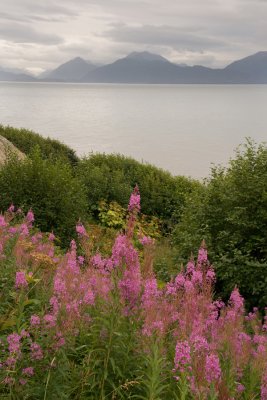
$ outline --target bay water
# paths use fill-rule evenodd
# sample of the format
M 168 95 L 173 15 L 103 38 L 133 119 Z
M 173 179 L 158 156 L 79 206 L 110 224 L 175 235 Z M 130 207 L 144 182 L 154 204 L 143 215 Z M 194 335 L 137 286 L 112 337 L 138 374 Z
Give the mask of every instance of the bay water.
M 91 152 L 120 153 L 144 162 L 148 162 L 167 170 L 176 175 L 184 175 L 196 178 L 208 177 L 212 163 L 226 165 L 230 157 L 234 157 L 234 150 L 239 144 L 244 143 L 247 136 L 258 142 L 267 141 L 267 85 L 129 85 L 99 84 L 35 83 L 16 83 L 0 82 L 0 124 L 26 128 L 47 136 L 60 140 L 74 149 L 80 157 Z

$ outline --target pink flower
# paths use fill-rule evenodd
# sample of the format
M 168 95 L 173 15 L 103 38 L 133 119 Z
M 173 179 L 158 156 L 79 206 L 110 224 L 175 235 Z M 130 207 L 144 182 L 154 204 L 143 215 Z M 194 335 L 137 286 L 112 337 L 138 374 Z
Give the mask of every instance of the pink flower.
M 31 326 L 36 326 L 40 325 L 40 320 L 39 316 L 35 315 L 32 315 L 30 321 Z
M 26 216 L 26 223 L 27 223 L 31 225 L 34 220 L 35 220 L 34 215 L 32 211 L 33 210 L 29 210 Z
M 56 327 L 56 320 L 55 316 L 54 316 L 50 314 L 46 314 L 43 318 L 44 322 L 46 322 L 47 326 L 50 328 L 54 327 L 55 325 Z
M 80 223 L 76 225 L 76 231 L 80 237 L 84 237 L 88 236 L 86 231 L 84 227 L 84 226 Z
M 236 312 L 237 311 L 243 311 L 244 305 L 244 300 L 242 296 L 240 294 L 237 288 L 235 288 L 232 292 L 230 298 L 230 303 Z
M 186 368 L 190 367 L 191 362 L 190 347 L 189 343 L 186 340 L 182 342 L 177 342 L 175 350 L 175 356 L 174 360 L 175 370 L 182 372 L 184 372 Z
M 15 273 L 17 274 L 16 275 L 15 286 L 17 289 L 20 288 L 27 287 L 28 285 L 24 271 L 19 271 Z
M 29 230 L 27 225 L 26 224 L 22 224 L 20 227 L 20 229 L 21 235 L 26 236 L 30 235 L 29 234 Z
M 198 255 L 198 260 L 197 260 L 199 264 L 206 263 L 208 259 L 207 256 L 207 250 L 203 247 L 202 246 L 199 250 Z
M 145 246 L 152 245 L 154 242 L 155 241 L 151 238 L 152 237 L 144 236 L 139 240 L 142 245 Z
M 29 377 L 34 375 L 34 371 L 33 367 L 26 367 L 28 368 L 24 368 L 22 371 L 22 374 L 28 376 L 29 376 Z
M 239 383 L 237 385 L 237 390 L 240 394 L 241 393 L 245 390 L 245 386 Z
M 34 360 L 41 360 L 43 357 L 43 353 L 41 348 L 40 345 L 35 342 L 33 342 L 30 347 L 31 353 L 31 358 Z
M 206 359 L 205 368 L 205 376 L 208 383 L 210 383 L 215 382 L 219 380 L 221 376 L 221 371 L 220 364 L 218 356 L 214 354 L 209 354 L 211 355 L 207 355 Z
M 206 277 L 207 281 L 214 282 L 216 281 L 216 275 L 213 269 L 211 268 L 209 269 L 208 270 L 206 274 Z
M 197 270 L 192 273 L 192 277 L 191 280 L 194 285 L 201 285 L 202 283 L 203 278 L 202 273 L 201 271 Z
M 83 265 L 85 260 L 83 256 L 78 256 L 78 263 L 81 265 Z
M 140 206 L 140 196 L 138 187 L 136 184 L 136 186 L 130 197 L 130 199 L 128 207 L 128 211 L 135 211 L 139 212 L 141 207 Z
M 8 209 L 8 212 L 13 213 L 15 209 L 15 207 L 12 203 Z
M 187 265 L 186 270 L 187 274 L 191 274 L 193 273 L 195 269 L 195 265 L 193 261 L 194 260 L 190 260 Z
M 0 215 L 0 227 L 4 227 L 8 225 L 7 224 L 3 215 Z
M 49 234 L 48 239 L 49 241 L 53 242 L 55 239 L 56 238 L 54 234 L 53 233 L 53 232 Z
M 21 336 L 16 333 L 14 333 L 7 336 L 7 341 L 9 346 L 8 347 L 10 353 L 19 353 L 20 351 L 20 342 Z

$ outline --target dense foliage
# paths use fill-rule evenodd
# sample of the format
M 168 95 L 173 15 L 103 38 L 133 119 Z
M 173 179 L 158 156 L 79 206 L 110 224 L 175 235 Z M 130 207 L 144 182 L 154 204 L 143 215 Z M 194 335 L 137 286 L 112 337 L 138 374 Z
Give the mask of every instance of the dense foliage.
M 12 143 L 21 151 L 27 155 L 29 155 L 36 146 L 40 147 L 40 151 L 43 158 L 48 158 L 57 159 L 61 158 L 69 162 L 73 166 L 77 164 L 78 158 L 73 150 L 64 144 L 57 140 L 49 138 L 45 138 L 38 134 L 29 130 L 13 128 L 14 127 L 0 125 L 0 135 L 6 138 Z
M 53 243 L 55 236 L 32 232 L 33 212 L 29 212 L 22 223 L 16 223 L 17 214 L 12 206 L 0 220 L 0 340 L 0 399 L 28 399 L 32 400 L 75 399 L 132 399 L 155 400 L 165 399 L 188 400 L 253 400 L 267 400 L 267 316 L 262 324 L 255 310 L 246 317 L 244 313 L 244 301 L 235 287 L 228 302 L 214 301 L 212 296 L 215 273 L 208 260 L 206 248 L 201 247 L 196 261 L 191 260 L 187 265 L 186 269 L 163 287 L 159 288 L 153 269 L 154 240 L 145 236 L 139 237 L 139 245 L 136 249 L 135 223 L 140 207 L 140 196 L 136 188 L 130 198 L 125 233 L 117 235 L 110 254 L 104 257 L 92 247 L 91 236 L 80 222 L 76 227 L 83 256 L 78 253 L 76 242 L 72 241 L 69 251 L 64 254 L 56 254 Z
M 129 196 L 134 186 L 138 183 L 142 196 L 141 207 L 144 214 L 151 215 L 158 217 L 164 222 L 165 229 L 167 229 L 180 219 L 181 212 L 185 202 L 185 196 L 201 184 L 184 177 L 175 177 L 167 172 L 148 164 L 142 164 L 130 158 L 119 155 L 92 154 L 88 158 L 84 158 L 79 164 L 77 171 L 78 176 L 87 188 L 88 203 L 90 208 L 93 212 L 97 212 L 98 205 L 101 200 L 109 202 L 114 201 L 126 208 Z
M 85 192 L 80 182 L 72 175 L 72 171 L 69 165 L 60 160 L 56 161 L 41 158 L 40 152 L 36 150 L 31 156 L 20 162 L 15 156 L 11 156 L 8 162 L 0 168 L 0 185 L 1 189 L 0 200 L 0 210 L 5 210 L 11 203 L 25 211 L 31 208 L 34 211 L 36 219 L 36 225 L 45 232 L 53 230 L 59 237 L 63 245 L 68 244 L 70 239 L 73 238 L 75 224 L 79 218 L 85 217 L 87 206 Z
M 266 305 L 267 301 L 267 172 L 267 148 L 263 145 L 256 146 L 253 142 L 248 140 L 244 148 L 238 150 L 235 159 L 231 160 L 228 168 L 214 168 L 206 186 L 195 192 L 188 198 L 181 223 L 177 226 L 173 236 L 175 241 L 184 257 L 191 251 L 195 250 L 200 239 L 205 239 L 208 244 L 212 259 L 216 264 L 219 282 L 218 288 L 223 295 L 227 295 L 237 283 L 242 294 L 246 296 L 249 305 Z

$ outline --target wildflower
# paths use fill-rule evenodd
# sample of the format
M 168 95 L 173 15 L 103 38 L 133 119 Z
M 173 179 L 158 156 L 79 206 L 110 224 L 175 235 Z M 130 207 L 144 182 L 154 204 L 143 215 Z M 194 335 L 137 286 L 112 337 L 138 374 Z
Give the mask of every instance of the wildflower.
M 201 271 L 195 271 L 192 273 L 192 277 L 191 280 L 194 285 L 201 285 L 202 283 L 203 278 L 202 273 Z
M 141 207 L 140 206 L 140 196 L 138 187 L 136 184 L 136 186 L 132 194 L 131 194 L 129 203 L 128 207 L 128 211 L 135 211 L 139 212 Z
M 51 328 L 55 326 L 56 326 L 56 320 L 55 316 L 54 316 L 50 314 L 46 314 L 43 318 L 43 319 L 46 323 L 49 328 Z
M 194 350 L 197 352 L 209 350 L 209 345 L 207 341 L 203 336 L 197 335 L 192 339 L 193 347 L 194 345 Z
M 35 342 L 33 342 L 30 347 L 31 353 L 31 358 L 34 360 L 41 360 L 43 357 L 43 353 L 41 348 L 40 345 Z
M 3 215 L 0 215 L 0 227 L 4 227 L 8 225 L 7 224 Z
M 27 225 L 26 224 L 22 224 L 20 227 L 20 231 L 21 235 L 26 236 L 30 235 L 29 234 L 29 230 Z
M 5 364 L 6 362 L 6 364 L 9 368 L 14 367 L 17 361 L 17 359 L 13 357 L 8 357 L 6 360 Z
M 179 290 L 179 288 L 183 288 L 185 283 L 185 279 L 183 274 L 181 273 L 177 275 L 175 279 L 175 285 Z
M 237 385 L 237 390 L 240 394 L 241 393 L 245 391 L 245 386 L 239 383 Z
M 81 237 L 85 237 L 88 236 L 84 226 L 80 223 L 76 225 L 76 230 L 77 234 Z
M 8 347 L 10 353 L 18 353 L 20 350 L 20 341 L 21 337 L 20 335 L 16 333 L 13 333 L 7 336 L 7 341 L 9 346 Z
M 78 256 L 78 263 L 81 265 L 83 265 L 85 260 L 83 256 Z
M 211 355 L 207 355 L 206 359 L 205 368 L 205 376 L 208 383 L 210 383 L 215 382 L 219 380 L 221 376 L 221 371 L 220 364 L 218 356 L 214 354 L 209 354 Z
M 216 275 L 213 269 L 211 268 L 209 268 L 206 274 L 206 277 L 207 281 L 211 282 L 215 282 L 216 280 Z
M 19 382 L 23 387 L 27 382 L 27 380 L 23 378 L 21 378 L 20 377 Z
M 142 245 L 144 246 L 148 246 L 153 244 L 154 242 L 154 240 L 152 238 L 147 236 L 144 236 L 139 240 Z
M 22 374 L 28 376 L 29 376 L 29 377 L 34 375 L 34 371 L 33 367 L 26 367 L 28 368 L 24 368 L 22 371 Z
M 48 239 L 49 241 L 53 242 L 55 239 L 56 238 L 54 234 L 53 233 L 53 232 L 49 234 Z
M 187 274 L 191 274 L 193 273 L 195 269 L 195 265 L 192 259 L 188 262 L 186 269 Z
M 242 311 L 244 306 L 244 300 L 242 296 L 240 294 L 237 288 L 235 288 L 232 292 L 230 298 L 230 303 L 236 312 L 237 311 Z
M 40 325 L 40 320 L 39 316 L 35 315 L 32 315 L 30 321 L 31 326 L 36 326 Z
M 30 225 L 34 222 L 35 218 L 34 219 L 34 215 L 32 211 L 33 210 L 29 210 L 26 216 L 26 223 L 28 223 Z
M 18 288 L 27 287 L 28 285 L 27 280 L 25 274 L 25 272 L 23 271 L 20 271 L 16 272 L 16 274 L 15 286 L 18 290 Z
M 13 213 L 15 209 L 15 207 L 12 203 L 8 209 L 8 212 Z
M 190 347 L 189 343 L 186 340 L 182 342 L 177 342 L 175 350 L 175 356 L 174 360 L 175 370 L 177 370 L 181 372 L 182 372 L 186 371 L 184 370 L 189 367 L 189 371 L 191 369 L 190 366 L 191 362 Z
M 208 259 L 207 256 L 207 251 L 204 247 L 200 247 L 198 254 L 198 258 L 197 260 L 199 264 L 206 263 Z

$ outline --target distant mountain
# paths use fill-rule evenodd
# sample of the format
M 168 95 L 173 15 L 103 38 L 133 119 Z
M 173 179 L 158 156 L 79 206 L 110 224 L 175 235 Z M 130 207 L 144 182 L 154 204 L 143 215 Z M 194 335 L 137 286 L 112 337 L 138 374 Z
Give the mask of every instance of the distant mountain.
M 239 80 L 243 83 L 267 83 L 267 51 L 263 51 L 234 62 L 227 66 L 224 70 L 231 73 L 239 74 Z
M 94 70 L 97 66 L 85 60 L 80 57 L 77 57 L 61 65 L 55 69 L 51 71 L 47 71 L 43 73 L 39 76 L 40 79 L 48 81 L 74 82 L 77 82 L 81 80 L 90 72 Z
M 0 67 L 0 81 L 6 81 L 25 82 L 35 82 L 36 80 L 34 77 L 25 73 L 15 73 L 4 69 Z
M 160 83 L 164 84 L 193 83 L 216 83 L 221 80 L 218 71 L 208 68 L 200 66 L 191 67 L 184 65 L 183 66 L 172 63 L 163 57 L 158 55 L 147 52 L 135 52 L 130 54 L 126 57 L 118 60 L 113 63 L 96 69 L 86 75 L 83 81 L 88 82 L 103 83 Z
M 110 64 L 101 66 L 91 63 L 79 57 L 77 57 L 63 64 L 51 71 L 46 71 L 38 77 L 39 81 L 52 82 L 80 82 L 99 83 L 166 84 L 250 84 L 252 83 L 267 84 L 267 52 L 263 51 L 234 62 L 222 69 L 214 69 L 198 65 L 194 66 L 189 66 L 185 64 L 175 64 L 160 55 L 146 52 L 132 52 L 127 56 Z M 37 79 L 27 74 L 4 70 L 0 68 L 0 81 L 25 81 L 27 82 L 36 81 Z

